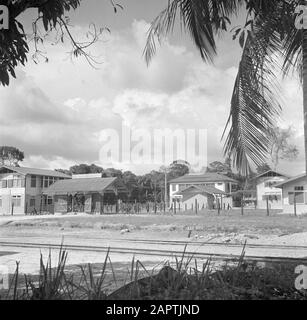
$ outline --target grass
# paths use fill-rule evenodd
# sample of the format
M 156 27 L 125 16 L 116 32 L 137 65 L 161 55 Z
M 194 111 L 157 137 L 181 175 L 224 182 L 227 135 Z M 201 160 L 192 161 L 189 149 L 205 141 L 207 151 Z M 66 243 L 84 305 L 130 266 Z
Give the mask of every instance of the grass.
M 80 266 L 77 274 L 68 272 L 66 267 L 67 253 L 64 249 L 60 250 L 56 266 L 52 267 L 51 253 L 45 262 L 41 255 L 40 260 L 40 272 L 36 279 L 19 275 L 19 264 L 17 264 L 16 272 L 11 279 L 9 289 L 5 292 L 0 293 L 0 299 L 17 300 L 121 300 L 154 300 L 158 299 L 167 300 L 171 299 L 182 300 L 206 300 L 210 299 L 239 300 L 243 299 L 256 300 L 272 299 L 285 300 L 306 300 L 307 295 L 306 291 L 297 291 L 294 287 L 295 276 L 294 271 L 295 266 L 279 264 L 273 267 L 260 268 L 253 264 L 249 264 L 244 258 L 244 247 L 240 258 L 231 266 L 225 263 L 217 270 L 212 267 L 210 260 L 199 265 L 197 260 L 186 254 L 185 248 L 181 257 L 177 257 L 173 263 L 167 262 L 158 270 L 154 269 L 148 269 L 138 260 L 132 259 L 130 267 L 126 274 L 125 284 L 109 293 L 110 283 L 117 284 L 117 275 L 110 258 L 108 250 L 104 262 L 97 272 L 91 264 Z
M 289 234 L 307 231 L 307 216 L 296 217 L 287 215 L 279 215 L 273 212 L 271 216 L 266 216 L 265 210 L 246 210 L 245 215 L 241 216 L 239 211 L 233 210 L 224 212 L 218 216 L 216 212 L 201 212 L 197 215 L 178 215 L 174 216 L 168 215 L 131 215 L 75 216 L 58 217 L 54 216 L 50 218 L 40 219 L 35 219 L 13 222 L 8 226 L 23 227 L 59 228 L 70 229 L 92 229 L 117 230 L 128 229 L 132 231 L 144 230 L 153 231 L 169 231 L 173 232 L 191 230 L 212 233 L 229 233 L 233 232 L 238 233 L 247 232 L 251 232 L 267 234 Z

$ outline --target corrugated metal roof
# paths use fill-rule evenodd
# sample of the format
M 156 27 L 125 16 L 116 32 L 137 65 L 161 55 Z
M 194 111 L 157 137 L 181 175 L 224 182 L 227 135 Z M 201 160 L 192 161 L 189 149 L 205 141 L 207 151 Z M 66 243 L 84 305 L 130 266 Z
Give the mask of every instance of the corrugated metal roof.
M 30 175 L 49 176 L 63 178 L 72 178 L 70 176 L 63 173 L 52 170 L 41 169 L 25 167 L 21 167 L 7 166 L 4 165 L 0 167 L 0 169 L 3 168 L 13 171 L 17 172 L 23 175 Z
M 198 183 L 207 182 L 230 182 L 237 183 L 239 182 L 227 176 L 217 173 L 206 173 L 204 174 L 198 174 L 200 175 L 192 174 L 188 174 L 184 176 L 171 180 L 170 183 L 193 183 L 200 182 Z
M 214 187 L 206 186 L 198 186 L 192 185 L 194 186 L 190 186 L 183 190 L 175 193 L 174 195 L 184 195 L 184 194 L 189 192 L 191 188 L 192 189 L 197 189 L 192 193 L 202 193 L 215 194 L 219 194 L 226 195 L 226 193 L 221 190 L 218 189 Z
M 47 194 L 60 194 L 90 192 L 101 192 L 105 190 L 113 184 L 117 178 L 115 177 L 108 178 L 93 178 L 83 179 L 85 178 L 78 179 L 74 179 L 64 180 L 58 181 L 51 185 L 45 192 Z
M 277 188 L 281 187 L 286 184 L 290 183 L 305 177 L 307 180 L 307 176 L 306 174 L 302 174 L 302 175 L 297 176 L 284 181 L 275 185 L 274 187 L 278 187 Z

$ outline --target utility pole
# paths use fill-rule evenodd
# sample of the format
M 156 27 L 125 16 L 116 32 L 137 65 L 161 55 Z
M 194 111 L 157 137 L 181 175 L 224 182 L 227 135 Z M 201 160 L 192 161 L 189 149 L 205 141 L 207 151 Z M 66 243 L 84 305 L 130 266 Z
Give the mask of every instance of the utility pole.
M 164 201 L 166 205 L 167 203 L 167 170 L 164 171 L 165 181 L 165 187 L 164 190 L 165 188 Z
M 165 166 L 163 166 L 159 169 L 164 173 L 164 201 L 166 206 L 168 202 L 168 198 L 167 181 L 167 175 L 169 171 L 169 168 Z

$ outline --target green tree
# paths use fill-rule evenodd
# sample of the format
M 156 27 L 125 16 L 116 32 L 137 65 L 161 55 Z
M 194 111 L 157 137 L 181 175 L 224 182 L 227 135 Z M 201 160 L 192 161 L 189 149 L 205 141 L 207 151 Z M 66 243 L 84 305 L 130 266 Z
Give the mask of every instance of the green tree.
M 229 159 L 227 158 L 224 163 L 219 161 L 215 161 L 209 164 L 209 165 L 207 168 L 207 172 L 216 173 L 220 173 L 226 175 L 232 175 L 232 172 L 231 163 L 229 163 Z
M 294 135 L 291 127 L 286 129 L 282 129 L 278 127 L 274 127 L 272 131 L 272 143 L 270 151 L 271 160 L 273 165 L 273 169 L 276 170 L 278 166 L 281 159 L 283 159 L 291 161 L 296 159 L 299 153 L 297 146 L 291 143 L 291 138 L 292 140 Z
M 104 170 L 104 176 L 107 177 L 115 177 L 122 178 L 123 174 L 121 170 L 116 169 L 112 168 L 109 168 Z
M 19 149 L 14 147 L 8 146 L 1 146 L 0 149 L 0 164 L 3 165 L 15 166 L 19 166 L 19 162 L 23 161 L 24 159 L 24 152 L 19 150 Z
M 189 169 L 190 164 L 184 161 L 175 161 L 169 166 L 168 171 L 168 178 L 169 180 L 174 179 L 180 177 L 189 173 L 190 169 L 190 167 Z
M 9 85 L 10 76 L 15 77 L 15 68 L 19 65 L 25 65 L 28 59 L 29 50 L 29 43 L 33 38 L 34 44 L 34 51 L 32 54 L 33 61 L 37 63 L 41 57 L 48 63 L 48 58 L 40 48 L 44 41 L 46 35 L 54 34 L 54 43 L 64 42 L 66 40 L 70 41 L 72 47 L 71 52 L 71 57 L 84 57 L 90 65 L 94 66 L 98 62 L 89 52 L 89 47 L 98 41 L 100 36 L 105 31 L 111 31 L 107 28 L 97 28 L 92 23 L 86 35 L 88 41 L 78 41 L 72 34 L 69 16 L 70 12 L 79 8 L 82 0 L 1 0 L 0 4 L 8 6 L 9 14 L 9 30 L 0 30 L 0 82 L 3 85 Z M 37 9 L 37 16 L 32 25 L 33 29 L 30 35 L 24 30 L 23 24 L 20 20 L 20 15 L 31 9 Z M 123 7 L 111 0 L 110 2 L 116 14 L 118 8 Z
M 122 178 L 123 182 L 127 188 L 129 193 L 130 199 L 133 200 L 138 200 L 139 196 L 139 189 L 138 180 L 136 175 L 130 171 L 125 171 L 124 173 L 123 171 Z
M 175 21 L 179 21 L 184 29 L 188 31 L 205 62 L 211 62 L 216 54 L 216 40 L 219 35 L 229 30 L 231 19 L 244 10 L 246 14 L 245 25 L 235 29 L 233 37 L 239 40 L 242 50 L 242 54 L 232 96 L 230 115 L 223 136 L 227 135 L 224 148 L 225 155 L 231 156 L 234 165 L 242 174 L 247 175 L 252 171 L 251 162 L 258 166 L 265 162 L 273 141 L 270 133 L 276 124 L 276 119 L 282 109 L 278 99 L 279 95 L 276 75 L 281 69 L 286 76 L 291 70 L 298 70 L 302 80 L 304 95 L 304 119 L 306 171 L 307 173 L 307 30 L 298 28 L 297 22 L 298 4 L 305 4 L 305 2 L 294 0 L 207 0 L 171 0 L 166 8 L 157 17 L 152 23 L 144 53 L 147 62 L 149 63 L 156 51 L 156 40 L 160 40 L 173 31 Z M 180 18 L 176 19 L 178 12 Z
M 94 164 L 89 165 L 87 164 L 81 164 L 77 165 L 71 166 L 69 170 L 70 174 L 84 174 L 99 173 L 103 173 L 104 175 L 104 169 Z

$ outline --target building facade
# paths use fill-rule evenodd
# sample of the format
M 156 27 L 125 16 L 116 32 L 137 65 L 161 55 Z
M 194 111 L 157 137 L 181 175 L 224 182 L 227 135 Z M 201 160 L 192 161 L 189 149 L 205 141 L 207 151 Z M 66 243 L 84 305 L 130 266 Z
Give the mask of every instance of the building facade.
M 179 201 L 173 201 L 173 208 L 176 209 L 181 207 L 186 210 L 201 210 L 208 209 L 210 210 L 215 208 L 218 203 L 222 209 L 224 203 L 227 207 L 229 205 L 224 202 L 223 204 L 223 200 L 227 199 L 227 194 L 222 191 L 217 189 L 213 187 L 197 186 L 193 185 L 185 189 L 174 194 L 175 199 L 180 195 Z
M 49 206 L 53 206 L 52 198 L 51 198 L 43 194 L 45 190 L 56 181 L 66 179 L 70 179 L 71 177 L 62 173 L 50 170 L 37 169 L 33 168 L 20 167 L 0 166 L 0 215 L 18 215 L 29 214 L 34 212 L 49 211 Z
M 214 203 L 220 202 L 219 203 L 222 208 L 224 205 L 228 207 L 228 204 L 231 208 L 233 205 L 233 199 L 231 193 L 237 190 L 238 186 L 238 182 L 235 180 L 224 175 L 217 173 L 206 173 L 202 174 L 188 174 L 178 178 L 170 181 L 170 188 L 169 192 L 170 196 L 170 202 L 183 202 L 183 196 L 182 192 L 190 187 L 204 188 L 204 193 L 206 193 L 205 189 L 211 188 L 211 192 L 207 193 L 214 197 Z
M 282 189 L 283 213 L 288 214 L 296 214 L 298 215 L 307 214 L 307 175 L 300 175 L 300 176 L 293 178 L 287 180 L 277 185 L 276 187 Z
M 118 212 L 118 202 L 123 200 L 127 197 L 128 191 L 121 179 L 114 177 L 103 178 L 101 174 L 82 174 L 80 175 L 73 175 L 72 179 L 68 180 L 58 181 L 53 184 L 46 190 L 44 192 L 46 196 L 53 199 L 54 206 L 52 213 L 61 214 L 65 214 L 69 212 L 82 212 L 96 214 L 101 214 L 105 213 L 105 206 L 115 206 L 114 212 Z
M 283 174 L 277 172 L 272 170 L 270 170 L 255 177 L 256 183 L 256 207 L 259 209 L 266 209 L 268 204 L 269 209 L 273 209 L 280 210 L 283 208 L 282 193 L 282 189 L 275 187 L 280 183 L 281 183 L 289 178 Z

